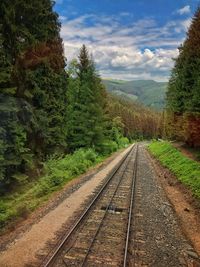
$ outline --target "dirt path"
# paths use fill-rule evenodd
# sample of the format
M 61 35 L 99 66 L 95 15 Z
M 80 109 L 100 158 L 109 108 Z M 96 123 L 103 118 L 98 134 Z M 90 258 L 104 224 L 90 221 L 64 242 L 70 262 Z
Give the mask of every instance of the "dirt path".
M 130 147 L 116 157 L 113 161 L 95 175 L 67 198 L 62 201 L 56 208 L 52 210 L 43 217 L 39 222 L 35 224 L 29 229 L 18 237 L 18 239 L 11 243 L 7 249 L 0 254 L 0 267 L 22 267 L 28 265 L 29 267 L 31 263 L 37 262 L 38 259 L 37 256 L 45 247 L 48 241 L 55 239 L 59 230 L 62 229 L 63 224 L 67 224 L 67 220 L 68 221 L 75 211 L 77 211 L 88 197 L 88 196 L 92 194 L 96 187 L 101 184 L 101 183 L 112 169 L 132 147 Z

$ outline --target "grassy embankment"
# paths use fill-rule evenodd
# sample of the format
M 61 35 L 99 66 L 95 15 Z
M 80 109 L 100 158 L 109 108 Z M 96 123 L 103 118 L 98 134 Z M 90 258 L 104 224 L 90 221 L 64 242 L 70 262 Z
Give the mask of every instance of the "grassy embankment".
M 26 218 L 29 213 L 46 201 L 47 201 L 53 192 L 58 191 L 68 182 L 79 175 L 82 174 L 91 167 L 101 162 L 113 152 L 117 150 L 116 146 L 112 151 L 110 151 L 103 155 L 96 152 L 92 149 L 81 149 L 77 150 L 74 154 L 70 154 L 60 157 L 53 157 L 44 163 L 44 169 L 43 171 L 44 175 L 31 182 L 27 182 L 26 184 L 22 185 L 15 189 L 15 191 L 0 197 L 0 230 L 4 228 L 9 222 L 14 222 L 20 218 Z M 126 142 L 117 149 L 127 146 Z
M 160 161 L 163 166 L 168 168 L 177 178 L 179 181 L 189 187 L 194 195 L 199 199 L 200 199 L 200 164 L 197 162 L 188 158 L 175 148 L 174 149 L 173 145 L 167 142 L 152 142 L 149 146 L 149 151 Z

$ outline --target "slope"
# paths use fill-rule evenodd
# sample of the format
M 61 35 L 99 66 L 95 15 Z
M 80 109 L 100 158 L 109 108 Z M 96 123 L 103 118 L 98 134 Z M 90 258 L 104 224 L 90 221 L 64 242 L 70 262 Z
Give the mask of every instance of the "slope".
M 149 107 L 152 107 L 159 110 L 163 108 L 165 104 L 165 95 L 167 84 L 166 82 L 158 82 L 151 80 L 142 80 L 126 81 L 118 80 L 104 79 L 103 82 L 107 90 L 110 92 L 123 97 L 127 97 L 140 102 Z

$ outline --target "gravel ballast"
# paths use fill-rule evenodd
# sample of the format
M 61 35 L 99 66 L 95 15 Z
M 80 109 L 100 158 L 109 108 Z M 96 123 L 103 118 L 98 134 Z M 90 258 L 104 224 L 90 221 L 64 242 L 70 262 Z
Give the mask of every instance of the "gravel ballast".
M 140 145 L 139 152 L 137 178 L 137 186 L 134 212 L 135 216 L 134 221 L 134 228 L 132 239 L 132 253 L 135 262 L 135 266 L 171 267 L 188 266 L 199 266 L 198 255 L 183 233 L 176 215 L 163 189 L 158 181 L 158 178 L 150 162 L 143 145 Z

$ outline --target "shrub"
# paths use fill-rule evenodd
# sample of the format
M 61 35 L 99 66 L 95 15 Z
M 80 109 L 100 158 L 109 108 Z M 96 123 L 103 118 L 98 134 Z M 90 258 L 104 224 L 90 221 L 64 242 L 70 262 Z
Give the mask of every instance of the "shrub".
M 128 138 L 124 137 L 121 137 L 118 141 L 118 145 L 120 148 L 125 147 L 129 144 L 129 142 Z
M 43 202 L 48 199 L 49 195 L 60 188 L 70 180 L 79 175 L 85 172 L 88 168 L 97 163 L 101 161 L 104 157 L 96 152 L 94 149 L 79 149 L 72 154 L 64 155 L 60 156 L 56 155 L 50 157 L 44 164 L 44 175 L 38 178 L 37 181 L 32 181 L 32 183 L 24 183 L 22 188 L 16 192 L 9 195 L 3 197 L 0 201 L 0 229 L 4 227 L 8 221 L 10 221 L 19 217 L 23 217 L 26 218 L 30 211 L 34 210 L 39 205 Z M 103 148 L 106 154 L 107 155 L 116 150 L 117 150 L 118 146 L 116 142 L 106 142 Z M 26 181 L 26 177 L 24 177 L 24 181 Z M 122 143 L 124 143 L 125 139 Z
M 102 153 L 104 155 L 108 155 L 117 150 L 118 148 L 118 144 L 114 141 L 107 141 L 103 143 L 102 143 L 101 147 L 99 149 L 100 153 Z

